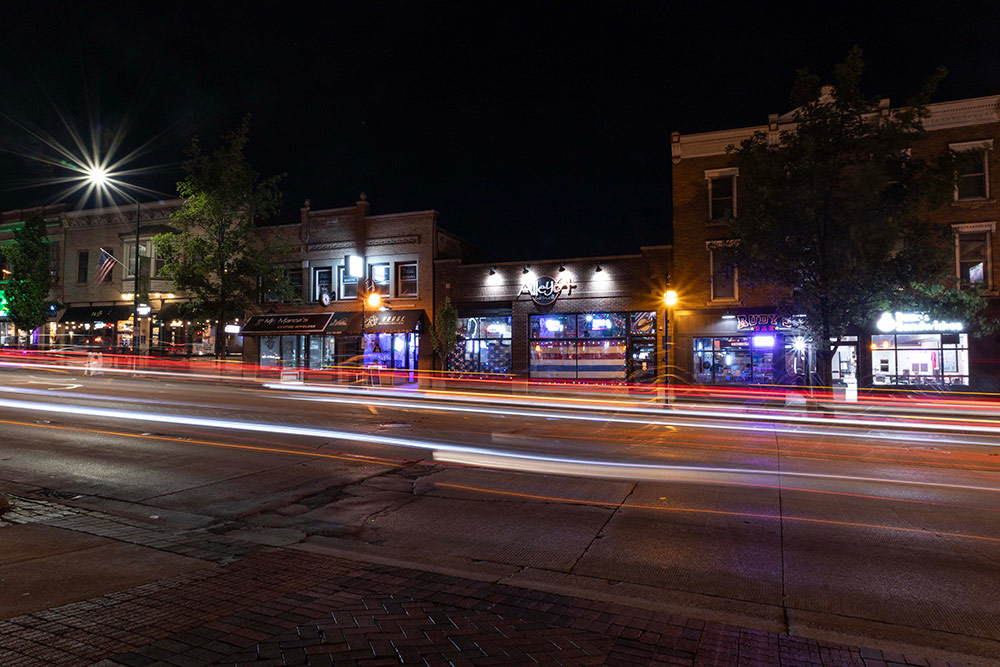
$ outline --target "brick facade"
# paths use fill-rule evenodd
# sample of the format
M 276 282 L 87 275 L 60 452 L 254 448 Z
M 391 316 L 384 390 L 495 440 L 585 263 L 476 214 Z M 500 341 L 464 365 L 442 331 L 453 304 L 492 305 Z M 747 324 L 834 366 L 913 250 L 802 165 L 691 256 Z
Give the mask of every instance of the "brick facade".
M 790 127 L 794 117 L 789 113 L 782 116 L 770 115 L 767 125 L 687 135 L 676 132 L 671 136 L 674 245 L 675 250 L 674 285 L 680 295 L 677 323 L 678 364 L 683 377 L 691 378 L 693 338 L 699 335 L 725 335 L 733 331 L 732 325 L 721 322 L 721 315 L 734 310 L 762 312 L 775 307 L 774 293 L 768 290 L 740 291 L 738 301 L 731 303 L 713 302 L 710 297 L 711 274 L 706 243 L 726 238 L 726 226 L 709 222 L 709 188 L 705 173 L 732 166 L 725 148 L 730 145 L 737 145 L 757 131 L 765 133 L 771 145 L 777 145 L 779 132 Z M 944 225 L 988 223 L 976 228 L 990 230 L 991 261 L 987 281 L 991 288 L 986 294 L 990 301 L 989 312 L 1000 315 L 1000 231 L 996 228 L 1000 215 L 996 194 L 1000 192 L 1000 96 L 992 96 L 929 105 L 930 115 L 924 122 L 928 137 L 914 146 L 913 157 L 929 157 L 946 151 L 951 145 L 969 142 L 997 142 L 986 152 L 988 193 L 985 198 L 957 201 L 928 213 L 929 220 Z M 971 335 L 970 354 L 976 369 L 972 371 L 975 388 L 990 390 L 997 388 L 1000 371 L 991 360 L 1000 359 L 1000 348 L 996 335 L 980 336 Z M 859 373 L 870 366 L 870 350 L 863 344 L 859 348 Z M 736 213 L 739 209 L 739 176 L 736 180 Z M 888 100 L 882 100 L 881 108 L 885 113 L 890 109 Z

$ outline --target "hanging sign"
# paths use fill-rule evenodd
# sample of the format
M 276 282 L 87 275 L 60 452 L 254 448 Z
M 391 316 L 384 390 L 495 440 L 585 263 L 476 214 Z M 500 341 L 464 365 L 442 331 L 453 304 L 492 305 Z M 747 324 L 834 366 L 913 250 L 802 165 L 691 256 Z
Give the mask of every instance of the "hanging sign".
M 555 302 L 564 289 L 568 295 L 575 286 L 571 279 L 567 278 L 562 278 L 556 279 L 550 276 L 540 276 L 532 282 L 526 282 L 522 284 L 518 295 L 527 293 L 536 304 L 541 305 L 549 305 Z

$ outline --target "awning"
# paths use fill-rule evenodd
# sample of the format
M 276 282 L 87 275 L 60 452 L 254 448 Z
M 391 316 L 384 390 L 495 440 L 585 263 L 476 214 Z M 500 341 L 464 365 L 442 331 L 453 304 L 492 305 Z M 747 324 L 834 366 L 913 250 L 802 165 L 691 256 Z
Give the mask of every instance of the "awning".
M 413 310 L 389 310 L 366 314 L 364 332 L 371 333 L 413 332 L 419 330 L 420 321 L 424 311 L 419 309 Z
M 323 333 L 334 313 L 287 313 L 283 314 L 251 315 L 242 329 L 243 334 L 257 335 L 264 334 L 270 335 L 291 334 L 318 334 Z
M 325 333 L 329 334 L 356 333 L 360 332 L 360 324 L 361 314 L 358 310 L 354 312 L 334 312 L 326 328 Z
M 111 306 L 72 306 L 66 309 L 58 321 L 62 323 L 89 323 L 100 322 L 107 323 L 128 320 L 132 315 L 133 306 L 129 305 L 115 305 Z

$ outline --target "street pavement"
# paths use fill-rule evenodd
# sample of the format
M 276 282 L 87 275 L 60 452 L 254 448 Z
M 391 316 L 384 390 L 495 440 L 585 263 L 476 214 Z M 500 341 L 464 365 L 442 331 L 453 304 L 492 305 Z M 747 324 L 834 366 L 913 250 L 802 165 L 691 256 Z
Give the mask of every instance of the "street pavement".
M 165 525 L 158 516 L 139 518 L 81 507 L 69 501 L 21 496 L 0 521 L 0 630 L 0 665 L 12 667 L 54 665 L 145 666 L 246 665 L 697 665 L 912 665 L 991 664 L 988 660 L 964 662 L 947 653 L 918 655 L 895 652 L 889 647 L 860 647 L 711 622 L 669 613 L 653 601 L 615 602 L 613 594 L 596 594 L 591 598 L 557 592 L 558 584 L 548 584 L 545 591 L 499 583 L 488 568 L 456 575 L 440 565 L 396 563 L 391 553 L 363 549 L 325 553 L 321 545 L 312 544 L 309 551 L 265 545 L 196 529 Z M 34 576 L 43 560 L 47 577 Z

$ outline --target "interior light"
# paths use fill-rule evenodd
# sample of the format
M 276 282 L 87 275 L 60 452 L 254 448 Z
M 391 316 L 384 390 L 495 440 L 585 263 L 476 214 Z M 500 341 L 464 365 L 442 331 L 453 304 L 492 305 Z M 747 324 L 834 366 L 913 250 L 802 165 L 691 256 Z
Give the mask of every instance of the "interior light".
M 753 337 L 753 341 L 754 347 L 762 348 L 773 347 L 775 339 L 773 335 L 758 335 Z

